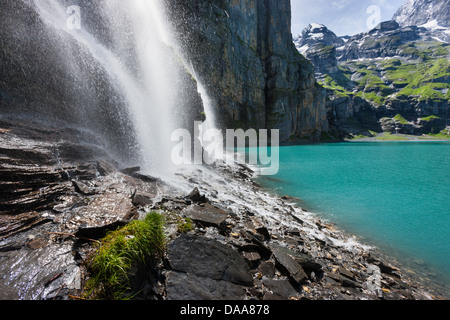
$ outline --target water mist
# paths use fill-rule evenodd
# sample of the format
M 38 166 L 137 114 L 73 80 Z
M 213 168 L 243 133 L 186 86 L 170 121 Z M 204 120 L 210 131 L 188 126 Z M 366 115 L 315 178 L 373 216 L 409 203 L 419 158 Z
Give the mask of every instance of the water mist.
M 67 72 L 76 74 L 78 65 L 81 61 L 103 69 L 107 78 L 102 80 L 114 89 L 122 100 L 125 110 L 121 110 L 116 117 L 121 129 L 126 131 L 119 134 L 135 136 L 135 145 L 127 147 L 136 150 L 133 159 L 127 159 L 130 165 L 140 165 L 143 172 L 154 175 L 163 176 L 170 174 L 174 169 L 170 156 L 172 147 L 171 134 L 182 122 L 180 109 L 186 108 L 180 100 L 180 93 L 184 90 L 182 81 L 179 81 L 181 72 L 188 72 L 192 78 L 197 79 L 195 72 L 189 65 L 188 61 L 178 47 L 163 9 L 162 2 L 158 0 L 138 0 L 130 1 L 110 0 L 97 4 L 80 3 L 80 7 L 73 5 L 75 9 L 80 8 L 79 12 L 70 8 L 69 4 L 62 1 L 32 0 L 36 11 L 49 30 L 56 34 L 54 45 L 59 48 L 64 56 Z M 209 128 L 214 127 L 214 119 L 206 91 L 202 85 L 197 81 L 197 89 L 203 101 L 207 118 L 205 125 Z M 92 108 L 97 106 L 93 101 L 92 106 L 81 106 L 76 117 L 94 123 Z M 73 42 L 82 49 L 73 55 Z M 89 78 L 89 74 L 82 74 L 87 79 L 80 79 L 89 83 L 96 82 Z M 79 15 L 78 20 L 72 15 Z M 95 17 L 102 18 L 95 22 Z

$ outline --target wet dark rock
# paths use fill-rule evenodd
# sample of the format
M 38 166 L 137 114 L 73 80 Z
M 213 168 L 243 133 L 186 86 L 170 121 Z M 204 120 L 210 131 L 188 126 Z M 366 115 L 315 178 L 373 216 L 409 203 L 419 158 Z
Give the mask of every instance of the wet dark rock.
M 295 260 L 305 271 L 310 273 L 313 272 L 320 273 L 323 267 L 324 266 L 320 263 L 316 262 L 313 258 L 305 254 L 295 252 L 295 254 L 293 254 L 293 256 Z
M 0 167 L 0 177 L 5 183 L 0 191 L 2 198 L 0 198 L 0 214 L 18 214 L 36 210 L 43 210 L 47 208 L 60 196 L 66 193 L 70 190 L 71 186 L 65 183 L 57 183 L 61 181 L 58 172 L 54 172 L 43 169 L 36 169 L 38 170 L 12 168 L 10 167 L 7 174 L 3 175 Z
M 268 280 L 263 280 L 263 284 L 272 291 L 273 294 L 286 298 L 289 298 L 297 295 L 297 291 L 288 280 L 276 280 L 266 279 Z
M 262 240 L 250 232 L 246 230 L 245 234 L 249 241 L 253 244 L 257 246 L 257 250 L 263 259 L 267 259 L 266 260 L 270 258 L 272 254 L 272 250 L 267 246 L 266 246 Z
M 98 173 L 102 176 L 106 176 L 113 173 L 117 171 L 116 166 L 113 164 L 106 161 L 100 160 L 101 161 L 97 161 L 97 169 Z
M 80 225 L 79 229 L 75 232 L 75 237 L 82 240 L 96 239 L 100 239 L 106 236 L 108 232 L 117 230 L 118 228 L 126 226 L 130 222 L 125 220 L 118 220 L 109 224 L 105 224 L 100 226 L 88 226 L 84 224 Z
M 210 226 L 218 228 L 223 229 L 226 220 L 229 216 L 227 212 L 210 204 L 206 204 L 202 206 L 197 205 L 193 205 L 182 211 L 183 215 L 204 226 Z
M 303 269 L 287 251 L 280 248 L 274 247 L 276 248 L 272 248 L 277 267 L 283 274 L 287 276 L 293 281 L 297 284 L 301 284 L 303 280 L 307 279 L 307 275 Z
M 153 201 L 156 195 L 140 191 L 137 191 L 133 196 L 132 201 L 133 205 L 138 206 L 147 206 L 153 204 Z
M 126 168 L 121 170 L 121 172 L 127 175 L 132 175 L 141 171 L 141 168 L 138 166 L 134 167 L 132 167 Z
M 129 221 L 136 213 L 130 196 L 126 194 L 113 192 L 107 192 L 97 196 L 87 205 L 76 210 L 70 219 L 69 218 L 66 224 L 68 229 L 77 232 L 81 229 L 89 230 L 90 229 L 105 228 L 119 221 Z
M 253 285 L 253 278 L 250 272 L 250 268 L 242 256 L 235 250 L 214 240 L 209 240 L 195 236 L 182 235 L 169 245 L 168 254 L 168 259 L 171 269 L 175 271 L 193 274 L 199 277 L 208 278 L 219 281 L 224 281 L 231 282 L 238 285 L 249 286 Z
M 188 197 L 192 202 L 197 203 L 205 203 L 208 201 L 205 195 L 201 195 L 197 187 L 188 195 Z
M 399 272 L 401 271 L 397 268 L 385 263 L 381 261 L 380 261 L 378 265 L 382 273 L 383 273 L 391 275 L 398 277 L 399 277 Z
M 274 276 L 275 274 L 275 265 L 273 262 L 269 261 L 262 261 L 259 267 L 260 272 L 261 270 L 262 275 L 270 278 Z
M 346 277 L 341 276 L 340 279 L 340 281 L 343 287 L 357 288 L 361 288 L 362 287 L 361 284 Z
M 268 240 L 272 237 L 271 236 L 269 231 L 266 227 L 262 226 L 261 227 L 257 227 L 256 230 L 257 233 L 262 236 L 263 240 L 267 241 Z
M 292 218 L 296 221 L 302 225 L 304 224 L 304 221 L 296 215 L 295 214 L 291 214 Z
M 77 206 L 81 206 L 79 207 L 86 205 L 86 204 L 83 199 L 83 198 L 77 195 L 63 195 L 57 199 L 58 204 L 54 206 L 53 206 L 52 210 L 58 213 L 62 213 L 71 209 L 75 208 Z
M 131 176 L 138 179 L 143 180 L 141 181 L 152 183 L 157 182 L 161 182 L 161 180 L 160 179 L 149 175 L 145 175 L 140 173 L 133 173 Z
M 93 190 L 83 183 L 82 182 L 73 180 L 72 182 L 75 189 L 75 191 L 84 195 L 91 195 L 95 194 L 95 190 Z
M 287 233 L 285 234 L 296 236 L 300 236 L 300 230 L 296 228 L 291 228 L 285 232 Z
M 168 300 L 221 300 L 219 301 L 228 300 L 244 300 L 246 293 L 245 288 L 227 281 L 219 280 L 215 280 L 210 278 L 200 277 L 190 273 L 183 273 L 172 271 L 167 275 L 166 289 Z
M 57 144 L 59 160 L 72 162 L 81 161 L 88 161 L 94 159 L 104 152 L 101 149 L 95 146 L 89 146 L 79 143 L 67 142 L 68 141 Z
M 268 292 L 264 294 L 263 300 L 270 301 L 276 301 L 289 300 L 286 298 L 281 296 Z
M 243 252 L 242 254 L 243 256 L 250 266 L 250 267 L 254 268 L 258 266 L 260 259 L 261 261 L 261 256 L 256 252 Z
M 63 285 L 68 289 L 81 289 L 81 277 L 80 270 L 73 258 L 71 244 L 66 244 L 56 244 L 32 250 L 25 248 L 18 251 L 11 251 L 2 253 L 0 257 L 1 268 L 0 269 L 0 290 L 2 299 L 7 299 L 16 300 L 20 299 L 27 300 L 34 300 L 47 299 L 61 289 Z
M 342 267 L 340 267 L 339 270 L 339 272 L 341 275 L 353 280 L 355 280 L 355 275 L 351 272 L 348 270 Z
M 0 240 L 4 239 L 22 232 L 26 231 L 35 227 L 43 223 L 48 222 L 48 220 L 42 217 L 38 212 L 33 211 L 26 213 L 11 215 L 0 215 Z
M 340 285 L 341 280 L 339 275 L 334 274 L 332 273 L 326 272 L 324 277 L 324 281 L 325 281 L 332 285 L 336 286 Z

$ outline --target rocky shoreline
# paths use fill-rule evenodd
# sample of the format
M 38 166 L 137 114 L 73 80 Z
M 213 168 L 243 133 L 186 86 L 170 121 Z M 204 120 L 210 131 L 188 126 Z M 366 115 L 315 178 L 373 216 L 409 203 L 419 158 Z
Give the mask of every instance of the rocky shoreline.
M 94 249 L 94 245 L 105 233 L 153 211 L 160 211 L 166 218 L 167 251 L 164 258 L 134 277 L 135 299 L 156 300 L 410 300 L 425 300 L 442 299 L 408 277 L 398 268 L 379 256 L 375 250 L 302 209 L 289 197 L 280 198 L 265 192 L 252 180 L 254 172 L 245 165 L 187 168 L 178 172 L 173 178 L 161 180 L 140 172 L 140 168 L 123 168 L 112 160 L 102 148 L 95 144 L 95 135 L 75 129 L 57 129 L 37 123 L 1 119 L 0 125 L 0 300 L 63 300 L 80 298 L 88 275 L 85 262 Z M 192 221 L 192 227 L 180 233 L 179 221 Z

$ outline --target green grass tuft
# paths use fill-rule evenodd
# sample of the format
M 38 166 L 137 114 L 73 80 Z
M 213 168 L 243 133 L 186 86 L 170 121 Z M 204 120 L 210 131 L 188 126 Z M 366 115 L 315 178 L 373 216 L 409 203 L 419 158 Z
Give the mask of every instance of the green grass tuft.
M 184 219 L 180 219 L 178 222 L 178 232 L 183 233 L 185 234 L 194 229 L 194 225 L 192 220 L 190 218 L 186 218 Z
M 134 268 L 141 264 L 145 264 L 150 257 L 158 257 L 163 254 L 165 247 L 164 224 L 164 218 L 160 213 L 152 212 L 146 216 L 144 220 L 133 221 L 126 226 L 110 233 L 102 240 L 98 249 L 90 260 L 88 266 L 91 277 L 87 283 L 86 288 L 86 296 L 91 299 L 98 299 L 119 300 L 131 298 L 132 294 L 130 292 L 129 277 Z

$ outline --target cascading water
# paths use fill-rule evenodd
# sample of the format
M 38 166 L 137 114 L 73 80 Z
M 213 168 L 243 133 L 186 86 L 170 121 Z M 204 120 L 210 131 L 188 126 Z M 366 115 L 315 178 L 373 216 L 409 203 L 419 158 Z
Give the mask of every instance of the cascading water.
M 136 159 L 130 159 L 130 165 L 135 160 L 146 173 L 161 176 L 171 173 L 174 169 L 170 158 L 172 149 L 171 134 L 181 122 L 179 110 L 185 107 L 180 102 L 179 93 L 185 89 L 178 79 L 182 69 L 195 78 L 195 72 L 188 66 L 173 37 L 160 0 L 136 0 L 130 1 L 110 0 L 95 4 L 80 2 L 81 12 L 71 9 L 76 7 L 64 1 L 32 0 L 35 9 L 46 26 L 59 35 L 53 45 L 61 47 L 68 73 L 74 72 L 81 59 L 102 68 L 107 76 L 106 82 L 118 92 L 126 109 L 127 121 L 123 115 L 118 116 L 118 122 L 130 121 L 120 127 L 129 129 L 124 135 L 135 135 L 136 146 L 131 147 L 137 150 Z M 206 107 L 205 111 L 208 115 L 206 125 L 209 129 L 215 125 L 206 92 L 197 80 L 199 93 Z M 73 47 L 67 44 L 75 42 L 81 49 L 82 55 L 73 55 L 69 50 Z M 85 107 L 82 114 L 77 116 L 92 122 L 90 109 Z M 80 21 L 76 21 L 70 14 L 79 14 Z M 94 17 L 101 17 L 101 21 L 93 21 Z M 90 78 L 85 82 L 92 82 Z

